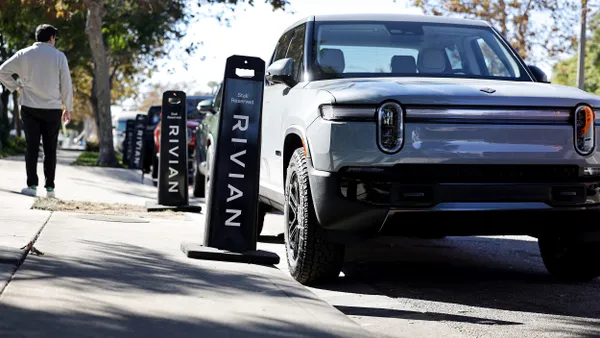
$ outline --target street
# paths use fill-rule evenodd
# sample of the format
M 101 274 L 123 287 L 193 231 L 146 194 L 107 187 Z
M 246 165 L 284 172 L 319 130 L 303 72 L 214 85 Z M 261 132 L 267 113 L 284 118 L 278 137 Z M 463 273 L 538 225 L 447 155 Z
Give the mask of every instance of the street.
M 382 337 L 423 337 L 427 336 L 472 337 L 600 337 L 600 280 L 579 284 L 562 284 L 553 282 L 542 264 L 535 238 L 520 236 L 508 237 L 452 237 L 438 240 L 397 238 L 379 238 L 348 249 L 342 278 L 335 284 L 309 289 L 364 327 Z M 274 241 L 269 235 L 276 235 L 282 226 L 282 216 L 272 214 L 267 216 L 265 241 Z M 285 255 L 283 245 L 269 244 L 283 259 Z M 287 269 L 284 261 L 278 268 Z

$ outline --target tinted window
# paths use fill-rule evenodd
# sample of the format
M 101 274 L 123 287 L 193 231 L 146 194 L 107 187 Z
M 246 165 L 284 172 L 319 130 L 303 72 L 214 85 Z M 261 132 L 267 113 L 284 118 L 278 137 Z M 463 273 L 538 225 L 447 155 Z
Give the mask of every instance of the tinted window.
M 287 52 L 286 57 L 293 59 L 294 63 L 294 76 L 295 80 L 299 82 L 302 81 L 302 75 L 304 55 L 304 49 L 306 29 L 306 25 L 304 24 L 293 30 L 294 34 Z
M 153 126 L 157 125 L 160 121 L 161 106 L 153 106 L 149 109 L 148 114 L 148 120 L 150 125 Z
M 223 85 L 220 85 L 216 95 L 214 99 L 214 103 L 213 106 L 216 114 L 219 114 L 220 112 L 221 103 L 222 99 Z
M 488 45 L 486 41 L 482 39 L 478 39 L 477 42 L 481 50 L 482 55 L 488 70 L 489 75 L 494 76 L 503 77 L 507 77 L 511 76 L 509 71 L 500 56 Z
M 462 58 L 456 45 L 455 45 L 450 46 L 445 48 L 446 55 L 452 68 L 452 70 L 462 70 L 463 68 L 462 64 L 463 62 Z
M 119 120 L 117 126 L 117 131 L 125 131 L 126 129 L 126 120 Z
M 490 27 L 480 26 L 409 22 L 362 21 L 342 22 L 315 22 L 314 43 L 315 53 L 312 61 L 315 69 L 315 79 L 326 79 L 342 77 L 370 77 L 393 76 L 486 78 L 497 79 L 531 81 L 523 67 L 521 60 L 514 54 Z
M 292 31 L 289 31 L 282 36 L 279 41 L 277 45 L 274 57 L 272 61 L 276 61 L 281 59 L 286 58 L 287 52 L 294 33 L 293 29 Z

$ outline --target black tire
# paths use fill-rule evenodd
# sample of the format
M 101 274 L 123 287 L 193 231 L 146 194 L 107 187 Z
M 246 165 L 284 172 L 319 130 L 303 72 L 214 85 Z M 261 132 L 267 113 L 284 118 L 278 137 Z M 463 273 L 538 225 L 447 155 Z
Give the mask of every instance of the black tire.
M 212 155 L 213 150 L 213 146 L 209 145 L 206 150 L 206 175 L 202 176 L 204 177 L 204 191 L 205 189 L 204 197 L 207 198 L 209 197 L 210 193 L 209 189 L 211 188 L 211 181 L 210 183 L 211 177 L 211 173 L 212 167 L 211 169 L 213 153 Z
M 158 159 L 157 154 L 153 154 L 152 167 L 151 175 L 154 187 L 158 186 L 158 179 L 159 171 L 158 173 L 159 167 L 159 163 Z
M 194 170 L 193 185 L 193 196 L 198 198 L 205 197 L 205 183 L 206 178 L 200 172 L 199 168 L 196 168 L 196 170 Z
M 303 149 L 295 149 L 288 166 L 285 187 L 285 204 L 284 211 L 285 229 L 284 233 L 285 239 L 286 254 L 289 270 L 293 278 L 299 282 L 306 285 L 324 282 L 337 278 L 343 265 L 345 246 L 340 244 L 331 243 L 327 240 L 325 230 L 317 223 L 309 186 L 308 169 Z
M 560 280 L 567 281 L 576 281 L 578 282 L 589 281 L 600 276 L 600 243 L 583 243 L 565 237 L 548 235 L 539 237 L 538 243 L 542 259 L 549 273 L 554 277 Z

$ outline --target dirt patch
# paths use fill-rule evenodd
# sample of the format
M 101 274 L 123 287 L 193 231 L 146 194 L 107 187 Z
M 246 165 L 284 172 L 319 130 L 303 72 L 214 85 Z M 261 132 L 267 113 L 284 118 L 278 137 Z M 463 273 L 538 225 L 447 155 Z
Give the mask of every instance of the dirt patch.
M 157 212 L 148 213 L 144 206 L 115 203 L 86 202 L 82 201 L 68 201 L 51 198 L 45 198 L 37 197 L 31 209 L 50 211 L 57 211 L 77 213 L 88 214 L 93 214 L 112 215 L 145 218 L 165 218 L 186 220 L 186 213 L 169 211 Z

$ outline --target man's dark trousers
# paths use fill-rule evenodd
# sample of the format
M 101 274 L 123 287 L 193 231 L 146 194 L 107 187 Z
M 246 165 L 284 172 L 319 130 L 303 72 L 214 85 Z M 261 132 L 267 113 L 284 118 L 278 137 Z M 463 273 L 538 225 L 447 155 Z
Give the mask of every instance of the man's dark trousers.
M 40 109 L 22 106 L 21 112 L 27 146 L 26 151 L 26 159 L 27 187 L 38 186 L 37 166 L 40 140 L 42 140 L 44 153 L 44 162 L 45 188 L 55 188 L 55 178 L 58 136 L 60 131 L 62 112 L 60 109 Z

